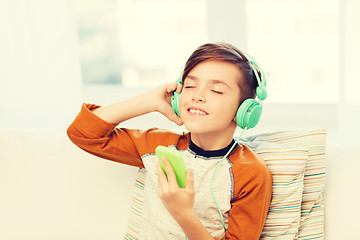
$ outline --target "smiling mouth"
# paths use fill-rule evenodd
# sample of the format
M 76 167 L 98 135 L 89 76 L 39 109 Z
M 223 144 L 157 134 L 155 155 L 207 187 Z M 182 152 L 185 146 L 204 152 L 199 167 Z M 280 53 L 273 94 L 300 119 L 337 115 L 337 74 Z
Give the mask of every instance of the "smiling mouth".
M 200 115 L 207 115 L 209 114 L 201 110 L 197 109 L 190 109 L 192 108 L 188 109 L 188 113 L 189 112 L 193 114 Z

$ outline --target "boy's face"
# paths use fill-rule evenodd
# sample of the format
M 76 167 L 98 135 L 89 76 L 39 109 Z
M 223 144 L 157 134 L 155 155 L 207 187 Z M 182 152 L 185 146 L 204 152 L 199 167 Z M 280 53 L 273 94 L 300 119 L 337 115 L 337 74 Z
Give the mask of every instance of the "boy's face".
M 234 131 L 236 126 L 234 119 L 237 110 L 239 106 L 240 96 L 240 90 L 237 82 L 243 77 L 242 72 L 232 63 L 221 61 L 213 61 L 209 60 L 200 63 L 191 70 L 183 82 L 183 89 L 180 97 L 180 101 L 179 105 L 181 118 L 187 130 L 194 134 L 211 133 L 215 134 L 230 133 Z

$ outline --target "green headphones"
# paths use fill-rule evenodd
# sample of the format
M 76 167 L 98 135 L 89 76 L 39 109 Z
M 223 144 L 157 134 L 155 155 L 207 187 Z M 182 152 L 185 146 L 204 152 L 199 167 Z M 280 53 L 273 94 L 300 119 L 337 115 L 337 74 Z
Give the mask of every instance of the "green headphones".
M 252 58 L 247 54 L 245 54 L 250 63 L 250 65 L 256 77 L 258 83 L 258 87 L 256 89 L 256 93 L 258 100 L 250 98 L 245 100 L 240 106 L 237 111 L 236 116 L 236 122 L 239 127 L 243 129 L 249 129 L 255 127 L 259 121 L 262 113 L 262 101 L 266 99 L 267 97 L 266 81 L 265 74 L 253 58 Z M 180 94 L 175 91 L 171 98 L 171 105 L 175 113 L 180 117 L 179 110 L 179 102 Z M 256 68 L 260 70 L 261 76 L 261 81 L 256 69 Z M 181 84 L 181 77 L 175 82 Z

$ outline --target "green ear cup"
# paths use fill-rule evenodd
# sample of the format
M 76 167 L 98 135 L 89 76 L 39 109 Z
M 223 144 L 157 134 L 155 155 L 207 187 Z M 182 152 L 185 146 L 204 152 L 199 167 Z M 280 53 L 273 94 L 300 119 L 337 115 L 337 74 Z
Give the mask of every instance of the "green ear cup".
M 237 112 L 236 117 L 236 122 L 239 127 L 243 129 L 247 128 L 247 129 L 255 127 L 259 121 L 262 113 L 262 109 L 260 104 L 259 103 L 259 102 L 254 99 L 246 99 L 240 106 Z
M 172 108 L 176 114 L 180 117 L 179 108 L 179 102 L 180 94 L 175 91 L 174 91 L 172 96 L 171 97 L 171 104 Z M 181 77 L 179 77 L 176 82 L 179 84 L 181 84 Z
M 266 78 L 263 71 L 254 59 L 246 53 L 245 54 L 250 63 L 250 67 L 251 67 L 255 75 L 256 79 L 258 83 L 258 87 L 256 89 L 256 94 L 259 101 L 251 98 L 247 99 L 242 103 L 238 109 L 236 116 L 236 122 L 239 127 L 243 129 L 247 129 L 255 127 L 258 123 L 260 119 L 262 112 L 262 105 L 259 103 L 267 98 Z M 261 80 L 257 70 L 258 68 L 261 74 Z
M 176 114 L 180 117 L 179 108 L 179 102 L 180 94 L 176 92 L 174 92 L 171 98 L 171 104 L 172 108 Z

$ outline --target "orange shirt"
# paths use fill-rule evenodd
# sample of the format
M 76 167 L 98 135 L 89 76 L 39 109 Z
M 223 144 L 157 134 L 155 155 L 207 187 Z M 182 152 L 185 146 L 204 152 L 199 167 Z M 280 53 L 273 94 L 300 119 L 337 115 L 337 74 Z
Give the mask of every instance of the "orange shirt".
M 67 133 L 72 142 L 82 149 L 99 157 L 118 162 L 138 167 L 143 177 L 141 192 L 138 197 L 142 198 L 142 203 L 136 211 L 141 217 L 141 222 L 137 222 L 138 226 L 133 227 L 140 230 L 129 233 L 124 239 L 185 239 L 182 230 L 164 207 L 157 193 L 157 179 L 156 170 L 157 158 L 155 154 L 155 149 L 158 145 L 162 145 L 178 149 L 183 156 L 186 166 L 194 170 L 195 200 L 194 209 L 200 220 L 214 238 L 219 239 L 229 239 L 256 240 L 260 237 L 266 218 L 272 194 L 272 176 L 264 161 L 257 156 L 247 145 L 238 145 L 219 167 L 214 178 L 214 192 L 224 218 L 226 232 L 222 226 L 220 216 L 212 198 L 210 188 L 211 176 L 217 164 L 231 146 L 217 151 L 204 151 L 191 142 L 189 133 L 179 134 L 160 129 L 138 130 L 118 128 L 114 125 L 103 120 L 91 112 L 100 106 L 89 104 L 84 104 L 80 112 L 74 121 L 69 127 Z

